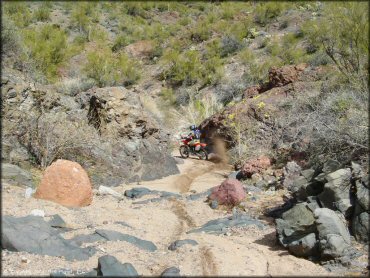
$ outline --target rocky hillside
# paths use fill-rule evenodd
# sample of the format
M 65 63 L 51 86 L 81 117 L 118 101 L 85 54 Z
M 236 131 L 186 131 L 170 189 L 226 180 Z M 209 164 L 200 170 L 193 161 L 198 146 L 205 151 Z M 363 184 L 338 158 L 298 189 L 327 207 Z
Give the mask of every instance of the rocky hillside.
M 73 96 L 58 94 L 54 89 L 47 86 L 36 85 L 28 80 L 23 80 L 17 75 L 9 71 L 3 71 L 2 82 L 2 90 L 8 93 L 3 97 L 3 122 L 5 126 L 3 134 L 3 160 L 29 169 L 38 165 L 45 167 L 56 159 L 61 157 L 79 162 L 89 171 L 90 175 L 96 186 L 103 184 L 113 186 L 126 182 L 156 179 L 168 175 L 178 173 L 175 161 L 170 155 L 169 145 L 170 141 L 169 133 L 162 129 L 159 122 L 154 119 L 144 108 L 137 94 L 122 87 L 110 87 L 91 89 Z
M 2 249 L 6 249 L 6 275 L 34 274 L 39 275 L 83 274 L 96 276 L 135 275 L 291 275 L 368 274 L 367 249 L 369 225 L 368 151 L 369 4 L 365 2 L 147 2 L 7 2 L 2 3 L 2 74 L 1 78 L 2 136 L 2 189 L 5 193 L 5 232 L 2 236 Z M 191 124 L 198 124 L 212 161 L 184 160 L 176 156 L 179 134 L 187 132 Z

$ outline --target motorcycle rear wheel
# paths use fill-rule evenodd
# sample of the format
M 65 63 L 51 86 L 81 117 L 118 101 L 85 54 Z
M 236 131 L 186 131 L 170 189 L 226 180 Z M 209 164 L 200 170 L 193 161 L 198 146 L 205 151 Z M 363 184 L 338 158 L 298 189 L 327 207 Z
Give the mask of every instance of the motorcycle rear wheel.
M 190 148 L 184 145 L 182 147 L 181 145 L 179 151 L 182 158 L 188 158 L 189 156 L 189 151 L 190 153 L 189 149 Z
M 208 160 L 208 154 L 206 150 L 202 149 L 200 151 L 199 149 L 198 156 L 200 160 Z

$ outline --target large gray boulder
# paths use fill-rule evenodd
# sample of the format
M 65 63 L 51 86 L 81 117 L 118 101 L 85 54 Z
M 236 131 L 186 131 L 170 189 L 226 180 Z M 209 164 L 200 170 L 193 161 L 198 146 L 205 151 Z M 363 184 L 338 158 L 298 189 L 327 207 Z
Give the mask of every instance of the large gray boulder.
M 116 258 L 110 255 L 106 255 L 101 257 L 98 259 L 98 276 L 109 277 L 135 277 L 139 276 L 135 268 L 129 263 L 125 263 L 123 264 L 119 262 Z
M 369 212 L 365 211 L 364 210 L 360 203 L 355 204 L 355 208 L 352 220 L 352 230 L 357 241 L 363 242 L 365 243 L 369 242 L 370 225 L 369 222 Z
M 296 256 L 301 257 L 317 256 L 318 254 L 318 244 L 315 233 L 311 233 L 307 235 L 300 238 L 289 243 L 288 248 L 289 251 Z
M 96 252 L 96 250 L 92 248 L 80 248 L 74 241 L 65 239 L 60 235 L 58 230 L 51 227 L 50 223 L 45 222 L 42 217 L 36 216 L 29 216 L 16 218 L 16 217 L 5 215 L 2 220 L 2 236 L 1 245 L 3 249 L 7 249 L 11 251 L 23 251 L 35 254 L 54 256 L 63 256 L 67 260 L 86 260 Z
M 28 187 L 34 188 L 35 186 L 32 177 L 32 175 L 28 172 L 15 165 L 7 163 L 3 163 L 1 164 L 2 172 L 1 170 L 2 175 L 1 180 L 2 178 L 2 183 L 10 183 L 8 184 L 14 185 Z
M 281 219 L 276 219 L 276 225 L 277 233 L 279 241 L 283 246 L 288 247 L 291 245 L 294 246 L 298 244 L 297 242 L 302 241 L 303 238 L 312 233 L 316 232 L 315 220 L 313 212 L 308 207 L 307 203 L 299 203 L 287 211 L 283 213 Z M 315 246 L 313 246 L 307 244 L 307 247 L 303 247 L 303 249 L 307 249 L 309 245 L 312 249 Z M 311 253 L 307 250 L 303 253 Z M 293 250 L 296 247 L 292 247 Z
M 315 223 L 317 227 L 318 235 L 320 242 L 320 247 L 322 259 L 330 259 L 340 257 L 345 255 L 351 243 L 350 239 L 350 235 L 345 223 L 344 220 L 339 217 L 339 214 L 334 211 L 327 208 L 319 208 L 314 211 L 315 219 Z
M 370 212 L 369 195 L 369 189 L 359 180 L 357 180 L 356 183 L 356 202 L 362 207 L 364 211 Z
M 351 171 L 348 167 L 344 169 L 340 169 L 336 171 L 326 175 L 327 182 L 324 187 L 323 192 L 318 195 L 318 198 L 323 206 L 330 209 L 334 210 L 338 210 L 342 213 L 347 216 L 349 215 L 349 208 L 352 206 L 351 201 L 350 191 L 351 183 Z

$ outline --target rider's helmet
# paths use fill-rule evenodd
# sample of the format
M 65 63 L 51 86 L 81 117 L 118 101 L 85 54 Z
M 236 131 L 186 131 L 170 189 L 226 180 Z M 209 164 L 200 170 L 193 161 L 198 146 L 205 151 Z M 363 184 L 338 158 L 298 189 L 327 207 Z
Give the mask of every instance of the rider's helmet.
M 195 130 L 196 128 L 196 126 L 194 125 L 192 125 L 188 128 L 191 130 Z

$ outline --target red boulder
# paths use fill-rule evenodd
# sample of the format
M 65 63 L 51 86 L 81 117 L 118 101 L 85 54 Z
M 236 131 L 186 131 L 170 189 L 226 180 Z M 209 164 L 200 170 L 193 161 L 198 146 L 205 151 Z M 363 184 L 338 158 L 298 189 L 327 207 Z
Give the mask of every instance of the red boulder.
M 246 198 L 246 194 L 242 185 L 241 182 L 235 179 L 226 179 L 222 184 L 214 188 L 209 196 L 209 201 L 215 200 L 221 205 L 236 205 L 238 204 Z
M 66 160 L 58 160 L 46 168 L 40 184 L 38 187 L 36 192 L 33 196 L 36 198 L 49 200 L 68 207 L 82 207 L 91 204 L 93 196 L 91 182 L 85 170 L 78 163 Z
M 271 160 L 266 156 L 260 156 L 260 157 L 256 159 L 252 159 L 246 162 L 243 166 L 241 170 L 241 173 L 244 177 L 251 178 L 252 175 L 256 173 L 262 173 L 263 170 L 266 170 L 270 165 L 271 167 Z

